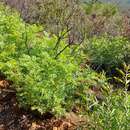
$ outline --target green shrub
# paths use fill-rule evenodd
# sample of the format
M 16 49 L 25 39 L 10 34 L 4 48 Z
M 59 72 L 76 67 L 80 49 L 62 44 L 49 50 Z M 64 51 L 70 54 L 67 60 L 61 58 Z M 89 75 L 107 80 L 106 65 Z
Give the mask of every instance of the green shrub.
M 72 55 L 73 48 L 69 47 L 62 52 L 56 60 L 55 57 L 55 51 L 54 49 L 57 38 L 56 36 L 49 37 L 49 35 L 45 32 L 41 32 L 42 28 L 35 25 L 27 25 L 19 18 L 18 14 L 13 13 L 8 15 L 9 9 L 5 9 L 1 6 L 0 15 L 1 13 L 0 26 L 0 45 L 1 43 L 0 50 L 0 57 L 1 55 L 0 64 L 0 70 L 5 74 L 6 74 L 9 79 L 12 80 L 17 91 L 17 96 L 19 103 L 22 107 L 29 108 L 34 109 L 32 110 L 37 110 L 42 113 L 51 112 L 57 115 L 61 115 L 65 111 L 64 104 L 69 97 L 73 94 L 76 86 L 77 73 L 78 69 L 78 64 L 80 61 L 76 55 Z M 60 52 L 67 44 L 62 40 L 57 51 Z
M 114 92 L 110 92 L 109 94 L 104 101 L 100 104 L 95 105 L 94 112 L 93 110 L 92 117 L 94 123 L 95 121 L 95 124 L 93 124 L 93 128 L 97 130 L 101 129 L 104 130 L 129 130 L 130 128 L 129 121 L 130 123 L 130 95 L 126 93 L 128 92 L 123 92 L 122 90 L 118 90 Z
M 101 98 L 102 101 L 105 95 L 109 93 L 110 89 L 109 82 L 108 84 L 108 79 L 106 78 L 105 73 L 96 73 L 95 71 L 88 67 L 89 68 L 84 69 L 79 72 L 78 72 L 77 89 L 76 87 L 75 92 L 73 96 L 73 102 L 70 107 L 76 106 L 74 107 L 79 107 L 80 112 L 83 113 L 87 111 L 88 112 L 90 112 L 95 103 L 95 99 L 100 98 Z M 69 107 L 69 104 L 68 105 Z
M 34 110 L 37 110 L 42 113 L 51 112 L 55 114 L 63 114 L 64 108 L 63 106 L 66 99 L 69 96 L 73 93 L 74 89 L 76 86 L 76 71 L 77 67 L 74 65 L 70 63 L 64 64 L 66 63 L 59 62 L 50 57 L 47 52 L 43 52 L 38 56 L 34 56 L 22 55 L 17 62 L 17 66 L 13 67 L 11 72 L 8 73 L 10 73 L 10 77 L 15 83 L 17 90 L 17 94 L 20 105 L 26 108 L 29 107 Z
M 86 45 L 85 49 L 85 53 L 89 56 L 92 63 L 98 66 L 103 66 L 110 67 L 117 66 L 124 62 L 125 58 L 128 54 L 129 52 L 125 51 L 127 50 L 127 46 L 129 43 L 126 38 L 120 37 L 114 37 L 110 38 L 106 36 L 104 37 L 96 37 L 92 39 L 89 40 Z
M 27 25 L 23 22 L 18 13 L 15 12 L 8 8 L 3 7 L 5 6 L 0 5 L 0 17 L 1 15 L 0 22 L 0 58 L 0 70 L 3 69 L 4 69 L 3 66 L 6 62 L 10 62 L 11 60 L 16 59 L 23 53 L 29 53 L 27 52 L 31 49 L 38 39 L 36 36 L 37 32 L 41 31 L 41 27 L 39 27 L 35 25 Z
M 105 77 L 104 73 L 99 74 L 88 68 L 84 73 L 86 75 L 82 76 L 82 83 L 76 92 L 79 92 L 78 95 L 79 96 L 77 100 L 74 101 L 77 107 L 80 107 L 81 111 L 81 113 L 85 115 L 88 120 L 87 119 L 87 123 L 82 126 L 80 126 L 80 129 L 84 128 L 92 130 L 129 130 L 130 128 L 129 122 L 130 120 L 130 96 L 128 92 L 121 89 L 114 90 L 112 86 L 107 82 L 107 78 Z M 94 88 L 93 87 L 97 89 L 91 89 L 89 88 Z M 83 78 L 84 76 L 84 80 Z
M 104 74 L 97 75 L 95 72 L 91 71 L 91 74 L 89 70 L 88 72 L 89 76 L 86 76 L 85 80 L 86 79 L 87 79 L 86 88 L 85 86 L 80 88 L 80 92 L 79 94 L 78 92 L 79 98 L 75 102 L 78 107 L 79 105 L 82 110 L 81 113 L 86 116 L 87 120 L 87 123 L 82 126 L 80 126 L 80 129 L 85 128 L 91 130 L 129 130 L 130 128 L 129 122 L 130 120 L 130 96 L 128 92 L 121 89 L 117 89 L 113 90 L 113 88 L 109 83 L 108 85 L 107 80 Z M 90 89 L 93 85 L 96 89 Z M 89 85 L 91 86 L 87 87 L 89 83 Z M 84 89 L 81 90 L 81 89 L 82 88 Z

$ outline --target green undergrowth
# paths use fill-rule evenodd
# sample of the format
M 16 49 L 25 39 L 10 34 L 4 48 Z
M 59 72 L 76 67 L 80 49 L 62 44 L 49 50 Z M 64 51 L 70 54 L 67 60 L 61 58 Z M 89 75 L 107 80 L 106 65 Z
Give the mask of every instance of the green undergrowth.
M 129 50 L 129 47 L 130 43 L 127 38 L 120 36 L 112 36 L 104 35 L 106 36 L 102 36 L 98 37 L 96 36 L 93 38 L 88 40 L 84 46 L 84 51 L 89 57 L 91 61 L 91 63 L 99 67 L 100 69 L 103 66 L 105 66 L 106 69 L 111 68 L 115 68 L 122 64 L 125 60 L 130 54 L 128 50 Z M 129 61 L 128 57 L 126 62 L 130 62 Z
M 58 39 L 55 35 L 51 35 L 51 37 L 49 33 L 44 32 L 42 27 L 38 25 L 31 25 L 24 22 L 16 12 L 11 12 L 11 10 L 0 5 L 0 71 L 6 75 L 9 80 L 13 81 L 13 86 L 17 92 L 17 99 L 20 107 L 24 107 L 26 109 L 36 110 L 42 114 L 49 112 L 55 116 L 59 117 L 63 116 L 66 112 L 71 111 L 74 107 L 79 108 L 79 114 L 83 114 L 89 116 L 91 124 L 87 128 L 98 130 L 102 129 L 105 130 L 129 130 L 129 116 L 130 112 L 129 95 L 123 90 L 117 92 L 113 92 L 112 85 L 109 84 L 104 72 L 98 73 L 93 70 L 87 65 L 83 68 L 80 66 L 86 55 L 81 47 L 77 45 L 70 45 L 66 47 L 67 43 L 63 40 L 61 41 L 56 50 L 55 49 L 56 44 Z M 124 49 L 123 40 L 119 38 L 113 38 L 111 43 L 116 43 L 116 45 L 111 44 L 110 40 L 103 38 L 93 40 L 93 44 L 88 48 L 88 54 L 92 57 L 96 64 L 102 64 L 103 61 L 107 66 L 109 61 L 113 65 L 123 60 L 124 53 L 123 50 Z M 103 53 L 107 51 L 110 51 L 110 53 Z M 99 60 L 101 55 L 103 60 Z M 99 50 L 99 46 L 101 47 Z

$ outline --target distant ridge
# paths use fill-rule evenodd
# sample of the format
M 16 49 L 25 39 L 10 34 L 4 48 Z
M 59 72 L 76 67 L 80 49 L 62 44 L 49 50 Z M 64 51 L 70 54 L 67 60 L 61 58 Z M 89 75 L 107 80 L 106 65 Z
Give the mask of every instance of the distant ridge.
M 130 0 L 100 0 L 98 1 L 109 3 L 113 3 L 119 5 L 119 7 L 124 8 L 122 9 L 126 9 L 130 8 Z M 92 0 L 82 0 L 80 1 L 87 2 Z

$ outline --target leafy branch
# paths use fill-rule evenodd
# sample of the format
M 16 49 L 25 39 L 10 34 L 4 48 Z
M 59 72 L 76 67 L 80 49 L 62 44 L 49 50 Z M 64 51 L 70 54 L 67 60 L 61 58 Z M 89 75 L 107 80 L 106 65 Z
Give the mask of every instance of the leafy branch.
M 120 83 L 122 83 L 125 89 L 128 90 L 129 85 L 130 81 L 130 65 L 127 65 L 125 62 L 123 65 L 123 70 L 116 68 L 118 69 L 116 69 L 118 73 L 123 77 L 119 78 L 121 77 L 114 77 L 114 79 Z

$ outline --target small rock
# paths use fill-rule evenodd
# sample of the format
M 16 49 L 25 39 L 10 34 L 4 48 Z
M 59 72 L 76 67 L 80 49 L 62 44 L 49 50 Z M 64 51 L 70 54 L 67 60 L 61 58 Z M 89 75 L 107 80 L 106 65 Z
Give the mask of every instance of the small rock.
M 3 124 L 0 125 L 0 130 L 6 130 L 5 125 Z

